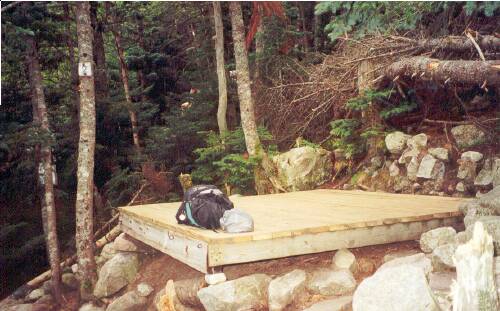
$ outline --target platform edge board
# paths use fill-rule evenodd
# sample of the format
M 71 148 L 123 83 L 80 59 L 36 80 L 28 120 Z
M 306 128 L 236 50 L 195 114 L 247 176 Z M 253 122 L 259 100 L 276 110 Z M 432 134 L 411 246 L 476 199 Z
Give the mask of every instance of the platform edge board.
M 417 240 L 422 233 L 435 228 L 445 226 L 451 226 L 459 229 L 463 227 L 460 216 L 419 221 L 389 224 L 362 228 L 352 228 L 344 230 L 314 233 L 272 239 L 234 243 L 208 243 L 208 266 L 212 267 L 279 258 L 337 250 L 343 248 L 351 248 L 413 240 Z
M 420 215 L 403 217 L 385 218 L 378 220 L 356 222 L 341 224 L 335 224 L 327 226 L 321 226 L 292 230 L 258 234 L 260 233 L 231 236 L 225 236 L 221 235 L 216 238 L 205 236 L 201 231 L 198 235 L 191 226 L 184 228 L 180 225 L 170 225 L 125 209 L 120 208 L 120 214 L 139 220 L 145 223 L 152 224 L 163 229 L 180 233 L 190 238 L 203 241 L 207 243 L 238 243 L 263 240 L 272 239 L 280 237 L 292 237 L 305 234 L 311 234 L 323 232 L 332 232 L 349 229 L 353 229 L 378 226 L 399 223 L 406 223 L 420 221 L 425 221 L 435 219 L 440 219 L 454 217 L 458 217 L 464 215 L 459 211 L 453 211 Z
M 189 238 L 182 233 L 172 231 L 168 231 L 151 223 L 145 223 L 144 221 L 130 217 L 126 214 L 120 214 L 120 229 L 127 234 L 162 252 L 203 273 L 207 273 L 208 265 L 208 244 L 204 241 Z

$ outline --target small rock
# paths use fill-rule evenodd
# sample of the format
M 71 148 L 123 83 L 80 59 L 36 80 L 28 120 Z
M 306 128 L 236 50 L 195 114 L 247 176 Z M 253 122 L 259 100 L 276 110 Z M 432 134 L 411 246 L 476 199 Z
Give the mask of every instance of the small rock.
M 31 302 L 35 301 L 42 297 L 44 294 L 45 296 L 45 292 L 42 288 L 39 288 L 35 289 L 28 294 L 25 299 L 26 301 Z
M 292 304 L 294 299 L 300 295 L 305 290 L 306 276 L 307 278 L 305 271 L 297 269 L 282 276 L 275 279 L 270 282 L 268 291 L 269 311 L 279 311 L 284 310 L 287 306 Z
M 424 311 L 422 310 L 437 311 L 440 309 L 427 283 L 426 277 L 421 268 L 403 264 L 403 265 L 393 267 L 377 271 L 374 275 L 363 280 L 353 295 L 353 311 L 397 311 L 401 310 L 410 311 Z
M 456 278 L 456 272 L 452 272 L 448 271 L 446 272 L 435 272 L 430 274 L 429 279 L 429 284 L 430 288 L 434 291 L 449 291 L 451 286 L 451 285 Z
M 398 258 L 406 257 L 415 255 L 419 253 L 417 250 L 405 250 L 401 251 L 398 251 L 389 253 L 385 255 L 383 259 L 384 263 L 385 263 Z
M 136 276 L 139 266 L 139 262 L 137 254 L 133 253 L 118 253 L 112 258 L 106 262 L 99 272 L 99 275 L 97 283 L 94 289 L 94 295 L 98 298 L 107 297 L 115 293 L 130 283 Z
M 457 245 L 453 243 L 443 245 L 436 247 L 433 251 L 431 256 L 431 260 L 433 267 L 433 271 L 441 271 L 452 270 L 456 267 L 451 257 L 454 255 Z
M 419 166 L 418 162 L 417 157 L 412 157 L 410 161 L 407 165 L 406 167 L 407 169 L 407 176 L 410 181 L 416 181 L 417 179 L 417 174 Z
M 315 304 L 308 308 L 302 311 L 348 311 L 352 310 L 352 296 L 340 296 L 342 297 L 338 297 L 331 299 L 324 300 Z
M 400 174 L 400 170 L 398 165 L 397 162 L 398 161 L 394 161 L 390 164 L 389 169 L 389 175 L 392 177 L 398 176 Z
M 357 271 L 358 273 L 366 275 L 371 275 L 376 269 L 375 264 L 370 260 L 366 258 L 361 258 L 356 262 L 358 262 L 357 265 L 358 266 Z
M 459 245 L 462 244 L 466 243 L 468 241 L 466 232 L 464 231 L 460 232 L 459 231 L 455 237 L 455 244 Z
M 141 296 L 135 291 L 130 291 L 121 296 L 116 299 L 111 303 L 110 303 L 106 309 L 106 311 L 140 311 L 145 309 L 147 302 L 147 298 Z
M 440 227 L 442 228 L 437 228 L 426 232 L 421 235 L 420 242 L 420 246 L 423 252 L 427 253 L 431 253 L 436 247 L 447 244 L 453 243 L 456 235 L 456 230 L 451 227 Z
M 345 190 L 352 190 L 353 188 L 354 187 L 350 184 L 347 183 L 343 185 L 342 189 Z
M 469 160 L 476 163 L 482 160 L 483 158 L 483 154 L 479 152 L 473 151 L 468 151 L 461 154 L 461 159 L 464 160 Z
M 206 274 L 205 275 L 205 282 L 209 285 L 214 285 L 222 283 L 226 281 L 227 279 L 225 273 L 221 272 L 220 273 Z
M 376 157 L 371 158 L 371 160 L 370 160 L 372 168 L 377 169 L 381 168 L 382 167 L 384 163 L 383 158 L 379 156 L 374 156 Z
M 458 165 L 459 165 L 457 174 L 457 178 L 471 182 L 475 179 L 476 175 L 477 165 L 476 163 L 468 159 L 467 160 L 459 159 L 460 160 L 457 160 Z
M 465 192 L 465 186 L 463 182 L 458 182 L 456 185 L 455 189 L 457 192 L 461 192 L 461 193 Z
M 79 287 L 79 282 L 75 275 L 72 273 L 65 273 L 61 275 L 62 282 L 63 284 L 72 289 L 78 289 Z
M 340 270 L 345 269 L 349 270 L 354 273 L 356 272 L 357 266 L 355 255 L 353 253 L 346 249 L 340 249 L 335 253 L 332 264 L 332 268 L 335 269 Z
M 401 154 L 403 151 L 406 145 L 407 141 L 411 136 L 406 134 L 402 132 L 397 131 L 389 134 L 386 136 L 385 141 L 386 146 L 389 152 L 393 154 Z
M 416 175 L 418 178 L 433 179 L 443 178 L 444 174 L 444 164 L 435 159 L 433 156 L 428 154 L 429 155 L 425 155 L 420 164 Z
M 440 148 L 429 148 L 428 151 L 431 155 L 440 160 L 447 162 L 449 159 L 449 153 L 447 149 L 438 147 Z
M 137 291 L 138 295 L 142 297 L 146 297 L 150 295 L 154 290 L 153 287 L 148 284 L 143 282 L 137 285 Z
M 495 187 L 500 186 L 500 158 L 495 158 L 493 165 L 492 172 L 493 178 L 492 183 L 494 188 Z
M 419 150 L 421 150 L 425 148 L 427 144 L 427 140 L 428 140 L 427 136 L 425 133 L 421 133 L 419 134 L 414 136 L 407 140 L 407 144 L 409 148 Z
M 113 245 L 115 251 L 130 252 L 138 252 L 140 249 L 133 240 L 129 236 L 124 233 L 122 233 L 114 240 Z
M 75 275 L 78 271 L 78 264 L 73 264 L 71 267 L 71 270 Z
M 396 258 L 387 262 L 380 266 L 377 272 L 383 270 L 403 265 L 416 267 L 422 270 L 426 276 L 432 272 L 432 264 L 430 259 L 426 257 L 424 253 L 419 253 L 414 255 L 404 257 Z
M 105 308 L 103 307 L 95 306 L 95 305 L 91 303 L 87 303 L 83 305 L 77 310 L 80 311 L 105 311 Z
M 333 270 L 322 268 L 313 272 L 309 281 L 308 280 L 307 288 L 311 293 L 325 296 L 338 295 L 343 295 L 352 294 L 356 286 L 356 282 L 352 274 L 349 270 Z
M 486 141 L 486 136 L 484 132 L 473 125 L 460 125 L 452 128 L 451 131 L 452 134 L 459 148 L 466 148 L 481 144 Z
M 474 185 L 477 186 L 487 186 L 491 184 L 492 184 L 494 176 L 493 177 L 492 163 L 492 159 L 486 159 L 484 163 L 483 167 L 477 175 L 474 181 Z
M 200 289 L 197 294 L 206 311 L 246 310 L 265 310 L 268 306 L 268 288 L 271 278 L 264 274 L 255 274 L 237 279 L 214 285 Z
M 412 188 L 413 192 L 417 191 L 421 189 L 422 189 L 422 188 L 421 184 L 417 183 L 413 183 Z

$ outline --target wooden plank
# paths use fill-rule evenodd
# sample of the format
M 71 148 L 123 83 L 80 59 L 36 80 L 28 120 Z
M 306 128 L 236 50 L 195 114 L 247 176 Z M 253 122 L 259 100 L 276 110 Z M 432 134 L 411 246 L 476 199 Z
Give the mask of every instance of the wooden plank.
M 254 232 L 239 234 L 216 233 L 212 231 L 177 224 L 175 220 L 175 214 L 180 204 L 176 203 L 154 204 L 119 208 L 121 213 L 154 225 L 165 230 L 173 231 L 195 240 L 200 240 L 209 243 L 235 243 L 264 240 L 348 229 L 368 227 L 390 224 L 423 221 L 439 218 L 446 218 L 461 215 L 457 207 L 464 199 L 433 196 L 422 196 L 373 192 L 324 190 L 318 190 L 267 195 L 231 198 L 236 207 L 246 211 L 254 218 L 255 228 Z
M 310 233 L 301 235 L 271 239 L 266 239 L 255 241 L 247 241 L 239 243 L 219 243 L 209 244 L 208 261 L 208 265 L 211 267 L 270 259 L 335 250 L 342 248 L 349 248 L 419 239 L 420 235 L 424 232 L 442 226 L 453 226 L 459 228 L 463 225 L 459 217 L 451 217 L 449 218 L 443 218 L 412 222 L 391 224 L 372 227 L 358 228 L 329 232 Z
M 208 246 L 206 242 L 192 239 L 180 233 L 166 230 L 151 223 L 146 223 L 143 221 L 130 216 L 126 214 L 120 214 L 120 226 L 122 231 L 139 240 L 161 251 L 201 272 L 206 273 L 208 267 L 207 262 Z

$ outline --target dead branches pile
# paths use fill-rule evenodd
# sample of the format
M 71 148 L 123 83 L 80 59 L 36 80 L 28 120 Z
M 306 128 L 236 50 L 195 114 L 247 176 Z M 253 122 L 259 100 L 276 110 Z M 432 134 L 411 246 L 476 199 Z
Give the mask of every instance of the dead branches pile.
M 258 100 L 257 116 L 270 130 L 281 148 L 290 148 L 298 136 L 314 142 L 319 142 L 329 135 L 329 123 L 335 119 L 349 117 L 352 113 L 344 107 L 348 100 L 358 95 L 358 66 L 361 62 L 368 61 L 372 63 L 374 80 L 369 84 L 378 86 L 391 84 L 401 96 L 405 97 L 403 89 L 426 74 L 427 79 L 442 85 L 464 86 L 474 84 L 480 87 L 493 86 L 498 88 L 498 54 L 500 50 L 500 39 L 494 36 L 482 36 L 468 31 L 466 36 L 451 36 L 443 38 L 426 40 L 395 36 L 380 36 L 368 37 L 361 40 L 342 39 L 331 55 L 315 55 L 324 59 L 321 63 L 305 66 L 298 62 L 290 62 L 285 66 L 280 66 L 279 70 L 268 76 L 265 87 L 259 87 L 257 96 Z M 436 68 L 431 68 L 425 72 L 413 71 L 421 62 L 434 64 Z M 443 59 L 467 59 L 470 61 L 439 61 L 433 57 Z M 420 62 L 412 62 L 416 58 Z M 472 71 L 474 75 L 466 74 Z M 467 68 L 462 67 L 464 62 Z

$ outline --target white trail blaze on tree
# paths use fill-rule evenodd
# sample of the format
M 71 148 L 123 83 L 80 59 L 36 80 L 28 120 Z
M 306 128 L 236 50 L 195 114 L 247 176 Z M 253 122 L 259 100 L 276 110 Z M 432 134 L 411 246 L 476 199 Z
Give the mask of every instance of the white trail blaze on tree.
M 494 253 L 492 238 L 484 228 L 482 222 L 476 222 L 472 239 L 465 244 L 458 247 L 453 258 L 456 267 L 457 275 L 456 283 L 452 284 L 453 307 L 453 311 L 467 311 L 498 310 L 499 306 L 494 276 L 493 251 Z
M 47 253 L 52 273 L 52 286 L 54 297 L 58 303 L 62 303 L 61 286 L 60 253 L 59 249 L 57 233 L 56 209 L 54 198 L 53 170 L 52 155 L 51 149 L 47 142 L 44 142 L 41 147 L 37 146 L 35 152 L 36 161 L 41 160 L 40 167 L 36 167 L 38 178 L 38 183 L 41 187 L 43 192 L 41 196 L 42 220 L 47 248 Z M 31 87 L 33 108 L 33 122 L 41 127 L 46 133 L 50 132 L 47 110 L 42 82 L 42 78 L 38 56 L 37 46 L 34 38 L 30 37 L 27 41 L 28 49 L 28 54 L 27 59 L 29 71 L 29 79 Z
M 80 114 L 79 118 L 80 130 L 80 135 L 78 151 L 77 186 L 76 209 L 76 244 L 78 260 L 78 272 L 80 279 L 80 290 L 82 298 L 86 300 L 92 297 L 92 289 L 97 279 L 94 255 L 93 232 L 93 184 L 95 140 L 95 97 L 93 69 L 93 50 L 92 43 L 93 33 L 90 18 L 90 6 L 88 2 L 78 2 L 76 11 L 78 42 L 80 85 Z
M 221 3 L 214 1 L 213 4 L 214 14 L 215 34 L 216 32 L 215 43 L 216 56 L 217 68 L 218 84 L 219 94 L 219 101 L 217 115 L 217 120 L 220 133 L 221 134 L 228 130 L 226 121 L 227 101 L 227 89 L 226 72 L 224 66 L 224 41 L 223 28 L 221 8 Z

